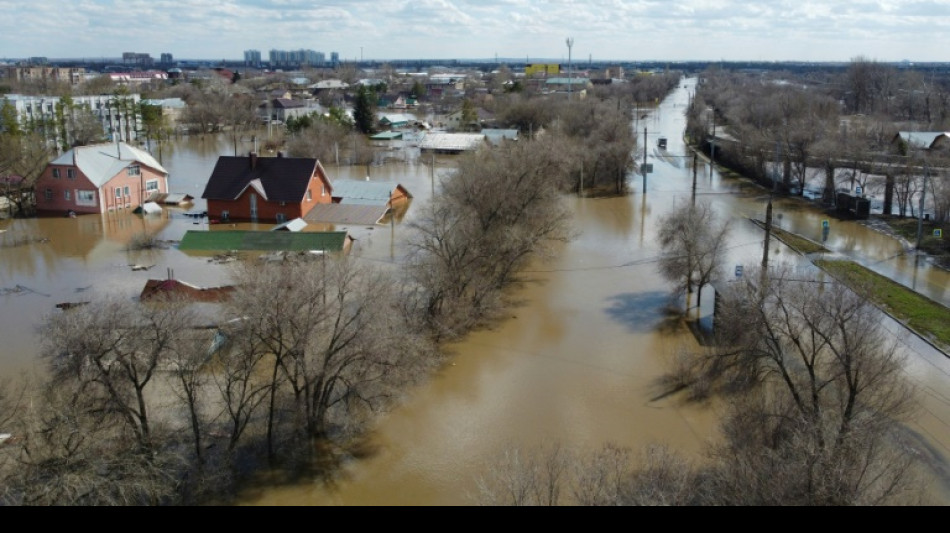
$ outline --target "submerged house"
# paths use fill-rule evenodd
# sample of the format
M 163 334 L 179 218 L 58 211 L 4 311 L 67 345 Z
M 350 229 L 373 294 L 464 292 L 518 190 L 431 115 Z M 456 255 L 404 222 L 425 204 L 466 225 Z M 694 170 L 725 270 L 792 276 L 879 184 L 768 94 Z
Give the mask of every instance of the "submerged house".
M 275 157 L 260 157 L 254 152 L 246 156 L 220 156 L 201 197 L 207 201 L 208 219 L 221 221 L 230 220 L 283 222 L 304 217 L 315 205 L 331 203 L 332 187 L 323 166 L 316 158 L 285 158 L 281 152 Z
M 104 213 L 115 210 L 136 208 L 152 195 L 168 192 L 168 172 L 152 155 L 145 151 L 122 142 L 116 142 L 77 147 L 71 149 L 49 163 L 35 184 L 37 210 L 42 213 Z

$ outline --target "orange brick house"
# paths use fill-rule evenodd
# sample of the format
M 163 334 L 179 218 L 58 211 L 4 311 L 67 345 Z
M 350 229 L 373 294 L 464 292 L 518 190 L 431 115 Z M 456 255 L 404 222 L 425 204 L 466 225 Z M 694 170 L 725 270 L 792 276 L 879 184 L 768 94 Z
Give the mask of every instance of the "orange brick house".
M 207 202 L 207 215 L 210 220 L 269 221 L 280 223 L 297 218 L 303 218 L 315 205 L 331 203 L 332 199 L 330 182 L 322 165 L 317 159 L 284 157 L 280 152 L 277 157 L 260 157 L 254 152 L 246 156 L 219 156 L 202 196 Z
M 35 185 L 37 211 L 43 214 L 57 213 L 66 214 L 71 211 L 77 214 L 102 213 L 123 209 L 133 209 L 141 205 L 151 194 L 168 192 L 168 173 L 148 152 L 121 142 L 76 147 L 64 153 L 49 163 Z

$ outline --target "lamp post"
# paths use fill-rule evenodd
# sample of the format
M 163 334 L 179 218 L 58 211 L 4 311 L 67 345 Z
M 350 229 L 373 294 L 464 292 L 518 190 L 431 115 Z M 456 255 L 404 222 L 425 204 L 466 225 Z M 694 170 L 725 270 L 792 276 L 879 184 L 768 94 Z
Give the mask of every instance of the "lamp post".
M 566 40 L 566 44 L 568 48 L 569 54 L 569 73 L 568 71 L 569 100 L 573 99 L 572 98 L 572 71 L 571 52 L 574 41 L 574 37 L 568 37 Z

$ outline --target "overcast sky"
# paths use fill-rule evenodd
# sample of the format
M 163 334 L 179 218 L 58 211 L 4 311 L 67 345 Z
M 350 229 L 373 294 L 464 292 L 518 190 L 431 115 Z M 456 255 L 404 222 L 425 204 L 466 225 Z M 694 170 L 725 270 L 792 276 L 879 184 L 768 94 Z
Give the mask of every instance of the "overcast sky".
M 269 49 L 309 49 L 326 53 L 339 52 L 341 60 L 440 59 L 474 59 L 511 58 L 568 60 L 567 36 L 574 37 L 571 59 L 580 63 L 589 60 L 761 60 L 846 61 L 858 56 L 881 61 L 950 61 L 950 0 L 605 0 L 583 1 L 559 0 L 0 0 L 0 58 L 81 58 L 118 57 L 124 52 L 148 53 L 157 59 L 162 52 L 172 53 L 176 59 L 242 59 L 245 49 L 259 49 L 266 60 Z

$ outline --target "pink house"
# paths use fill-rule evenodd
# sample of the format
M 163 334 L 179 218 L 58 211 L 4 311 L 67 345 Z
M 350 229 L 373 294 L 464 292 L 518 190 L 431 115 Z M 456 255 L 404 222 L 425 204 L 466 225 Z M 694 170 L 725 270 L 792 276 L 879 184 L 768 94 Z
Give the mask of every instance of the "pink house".
M 35 186 L 37 209 L 40 213 L 67 214 L 71 211 L 78 214 L 89 213 L 103 213 L 123 209 L 135 209 L 154 193 L 168 193 L 167 179 L 168 173 L 147 151 L 119 142 L 77 147 L 66 152 L 48 164 Z

